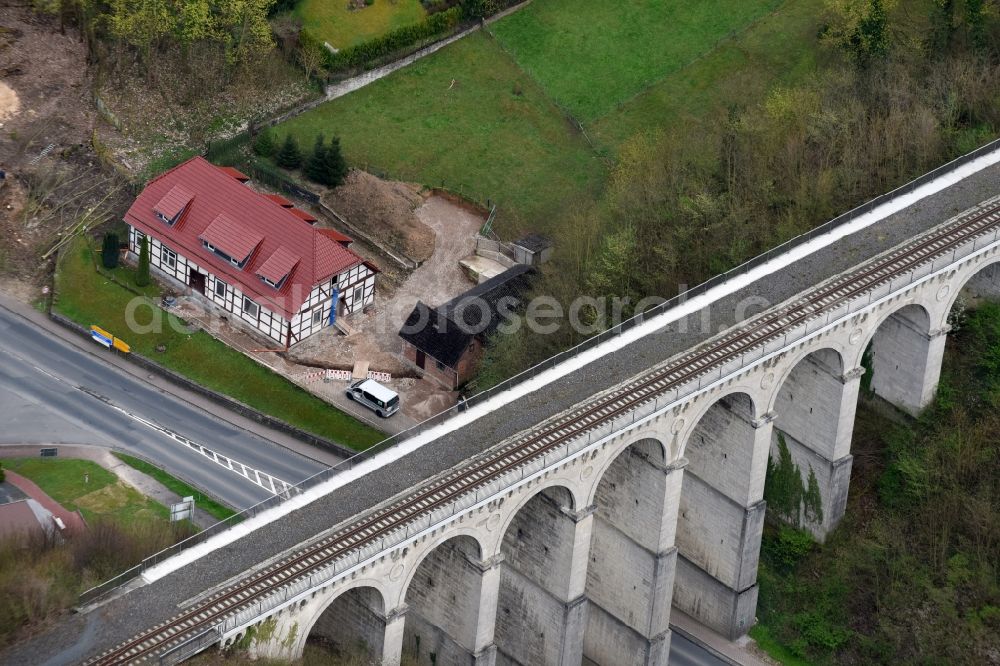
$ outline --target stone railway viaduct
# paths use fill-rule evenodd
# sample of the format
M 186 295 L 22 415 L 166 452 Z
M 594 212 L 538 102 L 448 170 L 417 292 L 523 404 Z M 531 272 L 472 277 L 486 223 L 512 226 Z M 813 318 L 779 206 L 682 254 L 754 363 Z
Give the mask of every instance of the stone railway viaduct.
M 803 257 L 797 273 L 778 276 L 786 291 L 775 308 L 703 334 L 698 341 L 673 350 L 624 347 L 628 360 L 603 390 L 596 374 L 575 394 L 564 383 L 543 388 L 511 404 L 531 402 L 533 424 L 521 425 L 500 408 L 459 431 L 481 437 L 472 448 L 441 455 L 437 471 L 395 481 L 395 490 L 365 501 L 337 490 L 166 576 L 136 588 L 71 621 L 61 631 L 7 654 L 9 664 L 46 651 L 51 663 L 130 663 L 156 634 L 128 651 L 108 649 L 160 621 L 161 642 L 146 655 L 170 663 L 210 646 L 242 646 L 263 657 L 299 657 L 308 639 L 320 639 L 348 650 L 362 649 L 384 664 L 396 665 L 406 653 L 433 664 L 667 664 L 674 607 L 730 638 L 744 635 L 753 624 L 758 591 L 756 575 L 765 510 L 765 471 L 781 437 L 803 475 L 816 476 L 823 515 L 800 515 L 800 524 L 822 540 L 837 526 L 845 511 L 851 476 L 851 436 L 867 350 L 871 348 L 872 390 L 907 414 L 916 414 L 932 400 L 938 382 L 952 309 L 959 298 L 1000 297 L 1000 213 L 990 216 L 989 230 L 961 238 L 939 253 L 940 242 L 926 247 L 924 258 L 883 278 L 863 274 L 895 249 L 910 257 L 921 236 L 956 238 L 945 223 L 962 223 L 1000 206 L 1000 167 L 993 165 L 888 219 L 826 251 L 847 253 L 829 258 L 826 275 Z M 359 541 L 304 575 L 288 567 L 289 559 L 318 542 L 316 554 L 301 558 L 301 567 L 317 561 L 331 544 L 347 543 L 344 530 L 369 515 L 381 526 L 416 489 L 433 485 L 443 479 L 420 510 L 372 542 Z M 668 379 L 679 376 L 674 369 L 699 365 L 703 370 L 576 433 L 566 429 L 594 404 L 625 405 L 618 398 L 642 392 L 641 379 L 663 368 Z M 505 448 L 550 430 L 561 444 L 482 480 L 472 491 L 447 495 L 454 480 L 512 459 Z M 174 618 L 192 608 L 226 608 L 198 631 L 171 628 Z M 226 592 L 252 574 L 269 583 L 269 592 L 244 605 Z M 798 308 L 812 313 L 798 322 L 781 315 L 741 353 L 726 356 L 767 317 Z M 736 295 L 762 297 L 760 283 Z M 823 292 L 826 300 L 805 306 L 810 294 Z M 372 477 L 392 489 L 389 477 Z
M 669 622 L 672 605 L 732 639 L 746 633 L 753 624 L 757 597 L 756 573 L 765 511 L 765 469 L 781 434 L 804 477 L 811 470 L 818 480 L 823 517 L 801 523 L 822 540 L 844 516 L 851 474 L 851 434 L 864 370 L 861 357 L 871 343 L 874 393 L 907 413 L 916 414 L 932 400 L 938 381 L 952 306 L 963 291 L 971 297 L 1000 298 L 1000 242 L 992 232 L 989 242 L 963 256 L 930 262 L 900 283 L 877 285 L 831 315 L 782 338 L 773 351 L 741 369 L 721 374 L 687 396 L 641 409 L 554 460 L 506 481 L 449 520 L 433 525 L 306 591 L 271 616 L 266 640 L 253 640 L 251 650 L 267 657 L 297 658 L 310 635 L 343 646 L 363 645 L 387 664 L 397 664 L 405 651 L 437 664 L 667 664 L 671 632 Z M 239 621 L 223 633 L 222 644 L 239 642 L 249 625 Z M 264 616 L 252 618 L 259 629 Z

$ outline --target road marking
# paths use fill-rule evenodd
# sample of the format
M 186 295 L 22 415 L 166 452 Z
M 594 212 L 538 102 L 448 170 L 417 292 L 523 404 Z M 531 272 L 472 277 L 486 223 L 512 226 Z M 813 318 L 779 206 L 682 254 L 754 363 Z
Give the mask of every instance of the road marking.
M 8 349 L 0 348 L 0 351 L 17 359 L 42 374 L 58 382 L 87 394 L 129 418 L 146 426 L 162 434 L 224 468 L 229 470 L 273 494 L 286 497 L 301 492 L 294 485 L 263 471 L 258 470 L 187 438 L 171 430 L 131 412 L 115 404 L 108 398 L 87 387 L 75 385 L 64 379 L 34 364 L 22 356 Z
M 151 429 L 155 430 L 201 455 L 221 467 L 231 471 L 273 494 L 287 496 L 291 493 L 299 492 L 293 485 L 265 472 L 248 466 L 236 460 L 187 438 L 171 430 L 115 405 L 110 399 L 86 387 L 76 385 L 75 388 L 101 401 L 113 409 Z M 240 466 L 241 470 L 237 470 L 233 463 Z

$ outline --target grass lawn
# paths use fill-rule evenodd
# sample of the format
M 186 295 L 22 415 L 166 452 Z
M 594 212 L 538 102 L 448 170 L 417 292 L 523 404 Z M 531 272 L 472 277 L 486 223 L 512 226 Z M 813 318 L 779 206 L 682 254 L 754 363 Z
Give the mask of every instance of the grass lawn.
M 611 149 L 638 133 L 658 128 L 674 132 L 697 131 L 697 126 L 718 126 L 726 120 L 730 105 L 748 105 L 764 97 L 775 85 L 792 84 L 806 77 L 814 70 L 818 48 L 817 38 L 825 0 L 785 0 L 778 11 L 764 15 L 744 31 L 725 41 L 687 66 L 672 72 L 636 96 L 587 126 L 588 132 L 603 147 Z
M 339 135 L 349 163 L 388 177 L 447 187 L 475 201 L 499 203 L 504 236 L 528 229 L 547 232 L 549 221 L 571 207 L 588 210 L 601 196 L 611 159 L 622 142 L 641 132 L 715 133 L 731 105 L 758 102 L 775 84 L 793 83 L 809 75 L 815 66 L 817 33 L 824 0 L 628 0 L 622 4 L 595 0 L 546 0 L 537 2 L 492 25 L 492 35 L 476 33 L 388 77 L 277 126 L 279 140 L 288 130 L 298 137 L 302 146 L 311 146 L 317 133 Z M 585 127 L 593 146 L 558 107 L 563 104 Z
M 343 49 L 374 38 L 401 27 L 417 24 L 425 18 L 426 12 L 419 0 L 377 0 L 370 6 L 357 10 L 348 9 L 348 0 L 300 0 L 293 15 L 301 20 L 303 28 L 319 39 L 338 49 Z
M 165 506 L 146 497 L 130 486 L 121 483 L 115 475 L 94 462 L 88 460 L 70 459 L 15 458 L 2 461 L 4 466 L 33 481 L 53 499 L 71 511 L 79 509 L 86 520 L 90 521 L 96 517 L 108 517 L 124 523 L 139 523 L 150 519 L 169 520 L 169 510 Z
M 96 324 L 128 342 L 134 351 L 152 359 L 202 385 L 230 396 L 254 408 L 291 424 L 358 450 L 362 450 L 383 439 L 383 434 L 333 407 L 201 331 L 191 334 L 178 332 L 165 321 L 166 314 L 154 307 L 140 307 L 134 317 L 142 325 L 150 321 L 150 311 L 163 318 L 160 332 L 132 333 L 126 323 L 126 308 L 135 295 L 96 272 L 92 261 L 94 249 L 82 239 L 77 239 L 61 252 L 56 277 L 57 298 L 52 307 L 65 316 L 86 327 Z M 167 348 L 162 354 L 154 350 L 161 344 Z
M 115 452 L 114 456 L 129 466 L 153 478 L 170 490 L 182 497 L 194 496 L 196 505 L 211 515 L 218 520 L 221 521 L 235 514 L 236 512 L 220 503 L 204 495 L 200 491 L 153 465 L 135 457 Z
M 679 70 L 714 48 L 719 41 L 780 5 L 782 0 L 627 0 L 621 3 L 602 0 L 546 0 L 534 3 L 496 24 L 493 32 L 522 68 L 538 80 L 553 98 L 584 123 L 603 116 L 663 77 Z
M 531 78 L 517 67 L 490 36 L 477 32 L 427 58 L 351 94 L 318 107 L 278 126 L 279 143 L 288 131 L 297 136 L 301 146 L 312 146 L 316 134 L 339 135 L 348 161 L 354 166 L 386 172 L 393 178 L 416 181 L 429 186 L 444 186 L 482 203 L 491 198 L 508 215 L 531 221 L 542 232 L 547 218 L 583 199 L 597 197 L 607 168 Z

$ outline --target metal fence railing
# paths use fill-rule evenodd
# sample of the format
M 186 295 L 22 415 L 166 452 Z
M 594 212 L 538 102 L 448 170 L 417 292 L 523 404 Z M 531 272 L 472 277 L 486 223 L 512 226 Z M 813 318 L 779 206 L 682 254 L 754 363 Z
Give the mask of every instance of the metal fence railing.
M 628 320 L 540 363 L 497 385 L 468 398 L 463 402 L 377 444 L 369 449 L 305 479 L 296 486 L 301 490 L 306 490 L 324 482 L 366 460 L 447 420 L 461 411 L 484 402 L 565 362 L 633 328 L 638 325 L 759 266 L 796 247 L 847 224 L 890 200 L 910 193 L 919 187 L 967 163 L 1000 149 L 1000 140 L 996 140 L 838 217 L 684 293 L 635 316 Z M 824 324 L 811 320 L 787 333 L 779 340 L 744 354 L 738 364 L 726 363 L 726 373 L 737 371 L 767 354 L 826 325 L 834 315 L 840 318 L 866 307 L 889 291 L 906 288 L 914 281 L 996 240 L 995 232 L 990 241 L 976 240 L 968 250 L 959 256 L 958 250 L 912 272 L 905 284 L 898 278 L 863 297 L 850 302 L 845 310 L 840 309 L 827 313 Z M 157 564 L 228 529 L 233 523 L 251 518 L 282 503 L 285 497 L 273 496 L 195 535 L 146 558 L 142 563 L 113 579 L 84 592 L 80 604 L 87 604 L 97 600 Z M 669 392 L 655 401 L 656 410 L 716 381 L 722 376 L 722 367 Z M 620 419 L 610 426 L 602 426 L 577 442 L 572 442 L 545 456 L 543 465 L 590 445 L 592 441 L 628 424 Z M 370 548 L 366 547 L 345 559 L 356 564 Z M 418 524 L 413 528 L 400 529 L 398 533 L 409 535 L 420 531 L 427 526 Z M 438 522 L 455 515 L 434 511 Z M 391 547 L 388 535 L 381 540 L 379 550 Z M 331 571 L 343 570 L 335 563 Z M 534 469 L 532 462 L 524 469 Z M 633 421 L 648 414 L 632 417 Z

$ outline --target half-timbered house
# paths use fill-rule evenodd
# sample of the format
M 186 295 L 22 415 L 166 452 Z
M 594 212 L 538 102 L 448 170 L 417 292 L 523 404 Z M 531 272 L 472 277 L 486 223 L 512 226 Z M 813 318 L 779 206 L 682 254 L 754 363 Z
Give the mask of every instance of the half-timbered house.
M 233 315 L 230 320 L 238 321 L 287 348 L 332 324 L 336 318 L 358 312 L 374 301 L 376 268 L 349 249 L 350 239 L 336 232 L 314 228 L 307 219 L 311 217 L 280 197 L 258 193 L 248 185 L 246 176 L 229 167 L 216 167 L 201 157 L 195 157 L 150 181 L 124 216 L 129 229 L 129 251 L 138 255 L 142 238 L 147 237 L 151 268 Z

